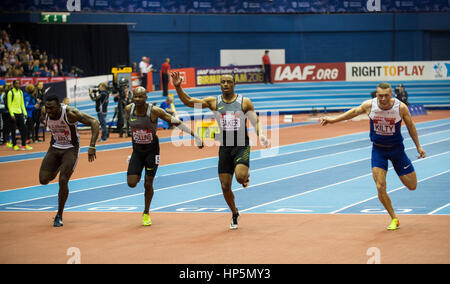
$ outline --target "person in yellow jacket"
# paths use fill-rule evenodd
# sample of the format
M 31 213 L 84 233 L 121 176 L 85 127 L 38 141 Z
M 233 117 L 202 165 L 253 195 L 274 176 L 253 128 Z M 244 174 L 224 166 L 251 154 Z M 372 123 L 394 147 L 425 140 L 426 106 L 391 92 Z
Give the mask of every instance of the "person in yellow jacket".
M 27 133 L 25 125 L 25 119 L 27 118 L 27 114 L 24 102 L 23 92 L 20 88 L 20 80 L 15 80 L 13 84 L 13 88 L 8 92 L 7 97 L 7 104 L 8 110 L 11 116 L 12 122 L 11 128 L 12 132 L 12 142 L 14 151 L 23 150 L 32 150 L 32 146 L 26 145 Z M 18 126 L 21 137 L 22 146 L 20 147 L 17 145 L 16 132 Z

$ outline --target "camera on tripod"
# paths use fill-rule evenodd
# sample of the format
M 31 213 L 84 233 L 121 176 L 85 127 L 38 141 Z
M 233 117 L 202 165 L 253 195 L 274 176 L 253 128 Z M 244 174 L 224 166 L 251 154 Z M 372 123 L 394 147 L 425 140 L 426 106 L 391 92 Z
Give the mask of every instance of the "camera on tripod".
M 129 86 L 129 82 L 127 78 L 126 77 L 122 77 L 119 81 L 117 85 L 117 86 L 114 87 L 114 89 L 113 93 L 118 93 L 118 96 L 114 97 L 114 101 L 124 103 L 125 106 L 127 103 L 126 90 Z

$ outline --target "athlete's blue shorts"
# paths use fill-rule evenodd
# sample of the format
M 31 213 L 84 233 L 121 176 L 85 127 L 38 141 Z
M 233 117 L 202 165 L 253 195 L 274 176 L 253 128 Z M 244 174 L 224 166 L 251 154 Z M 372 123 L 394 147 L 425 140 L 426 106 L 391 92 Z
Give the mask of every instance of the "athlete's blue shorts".
M 415 171 L 412 163 L 405 153 L 405 149 L 403 144 L 394 145 L 391 147 L 383 147 L 373 144 L 372 153 L 372 161 L 371 159 L 372 168 L 375 167 L 381 168 L 387 171 L 388 169 L 388 160 L 391 160 L 393 166 L 398 176 L 405 175 Z

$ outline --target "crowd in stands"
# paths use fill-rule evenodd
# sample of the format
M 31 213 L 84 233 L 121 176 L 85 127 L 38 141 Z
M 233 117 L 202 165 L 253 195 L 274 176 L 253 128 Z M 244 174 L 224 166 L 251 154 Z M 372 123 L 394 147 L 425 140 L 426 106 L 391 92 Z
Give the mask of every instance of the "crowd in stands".
M 1 60 L 0 65 L 0 77 L 45 77 L 68 76 L 75 76 L 74 69 L 69 70 L 67 66 L 64 62 L 63 58 L 52 58 L 47 55 L 46 51 L 41 51 L 38 49 L 33 49 L 29 41 L 26 41 L 19 38 L 13 38 L 5 29 L 0 31 L 0 56 Z

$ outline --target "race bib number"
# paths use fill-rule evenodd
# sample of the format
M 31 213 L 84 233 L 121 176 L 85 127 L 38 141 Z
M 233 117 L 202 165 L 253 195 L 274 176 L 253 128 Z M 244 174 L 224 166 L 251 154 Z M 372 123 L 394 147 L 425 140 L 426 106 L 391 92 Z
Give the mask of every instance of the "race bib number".
M 52 134 L 56 144 L 63 145 L 67 145 L 71 144 L 70 132 L 65 130 L 60 130 L 52 129 Z
M 374 117 L 373 122 L 375 134 L 386 136 L 391 136 L 395 134 L 395 118 L 375 117 Z
M 224 114 L 221 119 L 221 123 L 223 131 L 237 131 L 240 129 L 241 125 L 241 120 L 239 114 Z
M 151 129 L 134 129 L 133 132 L 133 139 L 135 143 L 140 144 L 148 144 L 152 143 L 153 139 L 153 135 Z

